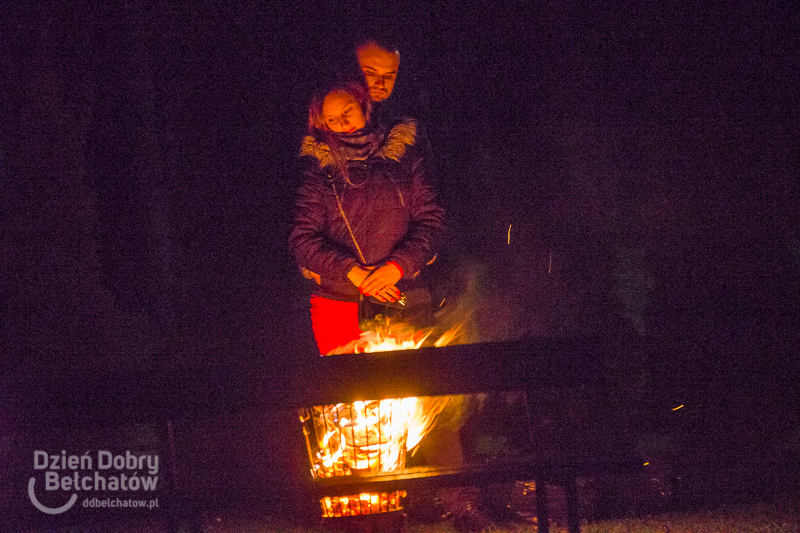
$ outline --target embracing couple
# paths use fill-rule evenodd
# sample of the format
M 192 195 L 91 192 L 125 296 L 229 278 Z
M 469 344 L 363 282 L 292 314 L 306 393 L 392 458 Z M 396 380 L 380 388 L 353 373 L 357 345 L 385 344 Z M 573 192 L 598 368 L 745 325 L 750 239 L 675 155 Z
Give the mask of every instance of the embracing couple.
M 335 81 L 318 88 L 311 100 L 308 111 L 308 136 L 302 141 L 301 154 L 307 161 L 297 198 L 294 224 L 288 241 L 303 275 L 315 283 L 311 303 L 312 325 L 320 354 L 325 355 L 358 339 L 365 327 L 364 316 L 359 322 L 359 301 L 362 313 L 367 304 L 400 307 L 405 304 L 405 293 L 420 287 L 419 271 L 435 257 L 435 249 L 444 227 L 444 210 L 439 204 L 437 192 L 428 173 L 429 164 L 427 151 L 422 148 L 416 119 L 387 111 L 400 66 L 400 53 L 396 46 L 368 38 L 356 47 L 355 54 L 361 73 L 356 79 Z

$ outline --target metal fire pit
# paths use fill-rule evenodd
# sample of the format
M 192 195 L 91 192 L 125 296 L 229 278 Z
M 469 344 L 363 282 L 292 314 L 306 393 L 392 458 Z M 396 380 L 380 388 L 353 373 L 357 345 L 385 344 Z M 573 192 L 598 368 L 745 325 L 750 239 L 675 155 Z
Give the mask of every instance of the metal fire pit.
M 183 479 L 171 431 L 173 422 L 196 416 L 211 418 L 232 413 L 252 413 L 390 398 L 421 397 L 501 391 L 525 391 L 531 413 L 536 413 L 538 398 L 562 388 L 587 392 L 601 389 L 600 356 L 602 348 L 611 344 L 588 338 L 507 342 L 319 358 L 307 367 L 269 366 L 269 380 L 261 367 L 232 364 L 203 365 L 178 372 L 146 368 L 129 372 L 111 371 L 88 380 L 82 369 L 45 380 L 25 369 L 0 376 L 0 391 L 8 428 L 28 428 L 116 427 L 128 423 L 158 424 L 164 430 L 160 439 L 165 451 L 164 471 L 172 473 L 167 497 L 173 501 L 170 521 L 180 516 L 199 516 L 204 510 L 197 493 L 188 494 L 175 480 Z M 559 439 L 560 450 L 554 457 L 534 456 L 458 468 L 401 468 L 392 472 L 366 471 L 347 476 L 318 478 L 312 482 L 313 489 L 323 496 L 341 496 L 409 490 L 424 486 L 468 485 L 507 480 L 535 480 L 537 489 L 544 489 L 546 480 L 566 481 L 571 508 L 570 531 L 578 531 L 574 484 L 575 475 L 609 467 L 608 458 L 571 452 Z M 552 439 L 546 428 L 534 426 L 530 436 L 532 443 Z M 569 439 L 587 441 L 590 437 L 579 428 L 569 427 L 564 432 Z M 547 531 L 546 506 L 538 508 L 539 531 Z M 13 509 L 20 514 L 31 505 L 26 501 Z M 537 490 L 537 507 L 544 500 Z
M 301 411 L 314 480 L 314 489 L 321 498 L 324 516 L 351 516 L 398 510 L 405 491 L 424 486 L 458 486 L 520 480 L 537 480 L 537 486 L 544 487 L 540 480 L 564 480 L 567 490 L 570 531 L 577 531 L 577 496 L 574 482 L 578 472 L 593 468 L 593 459 L 585 455 L 567 453 L 557 458 L 521 457 L 453 468 L 418 467 L 406 468 L 403 443 L 407 435 L 401 432 L 389 435 L 378 428 L 355 430 L 353 412 L 371 406 L 377 418 L 391 418 L 373 398 L 402 398 L 510 391 L 523 391 L 530 398 L 543 389 L 565 388 L 594 389 L 600 384 L 599 345 L 592 339 L 573 339 L 468 345 L 320 358 L 295 390 L 296 394 L 316 406 Z M 327 438 L 350 442 L 335 461 L 324 462 L 319 445 Z M 363 438 L 362 444 L 374 452 L 372 457 L 359 463 L 354 445 L 360 430 Z M 403 448 L 387 462 L 377 450 L 391 442 Z M 537 498 L 540 531 L 547 531 L 545 498 Z M 535 442 L 539 436 L 532 430 L 529 438 Z

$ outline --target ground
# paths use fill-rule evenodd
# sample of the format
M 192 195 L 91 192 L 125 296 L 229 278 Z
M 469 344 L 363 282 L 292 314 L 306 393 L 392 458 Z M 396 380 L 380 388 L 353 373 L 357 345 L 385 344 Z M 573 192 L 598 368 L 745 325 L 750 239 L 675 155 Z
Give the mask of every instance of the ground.
M 797 508 L 790 498 L 782 498 L 770 503 L 736 506 L 679 514 L 667 514 L 643 518 L 584 523 L 581 528 L 581 533 L 795 533 L 800 525 L 796 512 Z M 199 525 L 201 533 L 325 533 L 327 529 L 317 526 L 284 526 L 272 523 L 267 519 L 222 518 L 210 516 L 203 518 Z M 77 529 L 73 526 L 58 529 L 46 528 L 47 533 L 101 532 L 106 533 L 162 533 L 165 524 L 140 522 L 126 525 L 106 523 Z M 407 524 L 407 533 L 456 533 L 449 521 L 436 524 L 428 525 L 411 523 Z M 485 533 L 534 533 L 538 530 L 532 522 L 489 527 Z M 553 533 L 566 533 L 566 528 L 557 523 L 550 527 Z M 188 524 L 176 529 L 181 533 L 197 533 Z M 46 530 L 25 529 L 26 533 L 40 533 Z

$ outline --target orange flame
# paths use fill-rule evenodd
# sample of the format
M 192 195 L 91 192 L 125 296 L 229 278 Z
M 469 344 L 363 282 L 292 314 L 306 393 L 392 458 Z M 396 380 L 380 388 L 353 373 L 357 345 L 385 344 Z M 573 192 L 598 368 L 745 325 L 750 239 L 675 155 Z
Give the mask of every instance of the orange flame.
M 429 328 L 418 330 L 404 323 L 392 323 L 387 318 L 387 326 L 376 331 L 363 332 L 359 338 L 345 345 L 338 347 L 326 355 L 361 353 L 372 353 L 379 352 L 418 349 L 424 345 L 434 332 L 434 328 Z M 461 332 L 461 324 L 458 324 L 439 336 L 432 344 L 437 347 L 445 346 L 453 342 Z

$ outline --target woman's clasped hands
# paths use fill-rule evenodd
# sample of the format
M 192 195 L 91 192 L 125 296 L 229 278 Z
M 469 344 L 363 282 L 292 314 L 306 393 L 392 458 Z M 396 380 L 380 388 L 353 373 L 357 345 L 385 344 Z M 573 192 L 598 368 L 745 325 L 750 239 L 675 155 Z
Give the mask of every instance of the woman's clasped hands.
M 401 271 L 395 264 L 390 262 L 378 267 L 366 267 L 356 266 L 352 268 L 348 274 L 348 278 L 359 290 L 366 297 L 372 296 L 380 301 L 384 302 L 388 301 L 393 302 L 400 298 L 401 292 L 395 285 L 401 279 L 402 275 Z

